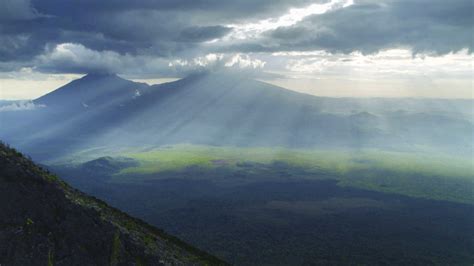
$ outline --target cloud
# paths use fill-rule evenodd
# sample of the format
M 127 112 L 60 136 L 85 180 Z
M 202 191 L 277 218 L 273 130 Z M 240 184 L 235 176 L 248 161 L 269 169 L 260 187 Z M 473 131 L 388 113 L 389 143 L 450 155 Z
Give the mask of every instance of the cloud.
M 36 18 L 41 16 L 32 6 L 30 0 L 2 0 L 0 3 L 0 21 L 13 21 L 30 20 Z
M 120 53 L 137 54 L 149 54 L 161 56 L 169 56 L 194 47 L 197 43 L 220 37 L 230 29 L 224 25 L 240 20 L 253 20 L 261 16 L 269 17 L 281 13 L 293 6 L 303 7 L 316 0 L 253 0 L 233 1 L 211 0 L 165 0 L 161 1 L 147 0 L 128 1 L 124 0 L 109 0 L 99 1 L 91 0 L 73 1 L 51 0 L 3 0 L 0 3 L 0 61 L 16 61 L 20 59 L 26 61 L 42 53 L 46 45 L 55 45 L 63 43 L 78 43 L 95 50 L 108 50 Z
M 7 102 L 6 104 L 0 104 L 0 112 L 7 112 L 18 111 L 33 110 L 46 107 L 45 105 L 37 104 L 36 104 L 31 101 L 16 101 L 11 103 Z
M 71 43 L 62 43 L 46 50 L 47 52 L 35 58 L 36 70 L 41 72 L 50 73 L 122 73 L 132 76 L 145 76 L 150 75 L 156 77 L 162 75 L 172 74 L 171 70 L 168 66 L 168 60 L 160 58 L 156 58 L 144 56 L 132 56 L 128 54 L 123 55 L 113 51 L 98 51 L 87 48 L 81 44 Z
M 215 39 L 220 38 L 229 33 L 233 29 L 229 27 L 219 26 L 208 26 L 206 27 L 190 27 L 185 29 L 181 32 L 179 36 L 179 40 L 186 42 L 202 42 Z
M 325 13 L 333 9 L 346 7 L 353 2 L 350 0 L 333 0 L 329 1 L 312 3 L 311 5 L 300 8 L 291 8 L 284 14 L 278 17 L 267 18 L 254 22 L 249 23 L 244 21 L 244 23 L 228 25 L 234 29 L 231 35 L 232 39 L 245 39 L 257 37 L 263 32 L 276 29 L 279 27 L 286 27 L 294 25 L 310 15 L 321 14 Z
M 260 17 L 271 17 L 283 13 L 290 8 L 299 7 L 304 7 L 312 3 L 319 3 L 330 2 L 327 0 L 246 0 L 234 1 L 212 0 L 137 0 L 133 1 L 125 0 L 106 0 L 102 1 L 90 0 L 73 1 L 65 2 L 62 0 L 33 0 L 33 4 L 40 12 L 56 16 L 77 15 L 87 13 L 85 11 L 102 14 L 103 13 L 119 13 L 124 11 L 139 10 L 160 11 L 170 13 L 179 13 L 184 12 L 190 17 L 199 17 L 201 21 L 214 22 L 219 21 L 219 22 L 232 20 L 253 19 Z
M 212 54 L 224 54 L 227 59 L 240 55 L 234 66 L 247 64 L 246 56 L 258 54 L 268 54 L 279 51 L 307 51 L 322 50 L 334 53 L 349 53 L 358 51 L 367 54 L 394 48 L 409 48 L 415 53 L 445 54 L 465 48 L 471 53 L 473 49 L 472 30 L 472 0 L 447 1 L 443 0 L 389 0 L 385 1 L 365 0 L 352 1 L 348 0 L 248 0 L 234 1 L 212 0 L 139 0 L 135 1 L 121 0 L 87 0 L 75 1 L 53 0 L 2 0 L 0 4 L 0 71 L 15 71 L 24 67 L 30 67 L 43 72 L 64 73 L 81 73 L 101 71 L 144 75 L 173 73 L 176 69 L 168 67 L 168 63 L 177 60 L 186 60 L 191 64 L 197 58 Z M 221 62 L 213 67 L 227 67 Z
M 246 54 L 216 54 L 212 53 L 204 56 L 197 57 L 192 59 L 176 59 L 169 63 L 169 67 L 173 68 L 177 73 L 186 74 L 197 72 L 215 72 L 219 71 L 234 72 L 251 72 L 257 76 L 267 63 L 259 59 L 255 59 Z
M 266 63 L 258 59 L 251 59 L 250 56 L 241 54 L 236 54 L 231 57 L 225 64 L 226 67 L 233 67 L 241 69 L 260 69 L 264 67 Z
M 202 56 L 170 60 L 165 59 L 158 57 L 122 55 L 113 51 L 98 51 L 90 49 L 80 44 L 70 43 L 63 43 L 51 48 L 44 54 L 37 57 L 34 64 L 39 66 L 34 69 L 41 72 L 52 73 L 119 73 L 131 76 L 143 77 L 144 76 L 154 77 L 165 76 L 184 76 L 194 72 L 211 71 L 217 71 L 224 69 L 227 71 L 248 71 L 258 72 L 265 66 L 265 62 L 259 59 L 252 58 L 246 54 L 220 54 L 212 53 Z
M 421 52 L 430 52 L 440 54 L 459 51 L 467 47 L 472 54 L 474 46 L 472 36 L 473 17 L 472 16 L 473 4 L 472 0 L 461 0 L 453 1 L 435 0 L 429 1 L 425 0 L 415 1 L 404 0 L 374 1 L 361 0 L 348 7 L 334 10 L 320 15 L 313 15 L 294 25 L 280 28 L 266 32 L 263 38 L 256 40 L 260 43 L 274 43 L 267 49 L 272 51 L 313 50 L 322 50 L 349 53 L 355 51 L 359 51 L 363 53 L 375 53 L 381 50 L 402 47 L 412 49 L 414 53 Z
M 133 61 L 133 58 L 126 55 L 121 55 L 112 51 L 106 51 L 100 52 L 89 49 L 80 44 L 70 43 L 65 43 L 57 45 L 45 54 L 38 57 L 37 60 L 39 67 L 37 68 L 41 71 L 52 72 L 87 73 L 92 72 L 115 72 L 119 70 L 129 61 Z
M 375 81 L 379 79 L 412 79 L 422 76 L 431 80 L 435 80 L 441 77 L 445 79 L 470 79 L 472 76 L 472 57 L 470 57 L 466 49 L 456 53 L 451 53 L 440 56 L 420 55 L 422 54 L 413 55 L 410 50 L 402 49 L 391 49 L 368 55 L 364 55 L 359 52 L 353 52 L 349 54 L 334 54 L 322 51 L 316 52 L 289 52 L 275 54 L 278 56 L 287 58 L 285 68 L 291 73 L 298 76 L 314 77 L 321 75 L 327 77 L 345 77 L 355 79 L 362 77 L 365 79 L 371 79 Z M 450 73 L 450 75 L 443 75 L 443 73 Z

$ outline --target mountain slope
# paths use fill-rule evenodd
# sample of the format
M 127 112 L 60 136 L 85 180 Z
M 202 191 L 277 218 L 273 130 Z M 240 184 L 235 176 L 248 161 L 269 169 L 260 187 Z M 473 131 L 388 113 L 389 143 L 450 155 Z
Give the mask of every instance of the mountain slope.
M 35 104 L 44 105 L 57 108 L 60 107 L 66 108 L 69 110 L 82 108 L 84 109 L 98 107 L 102 107 L 106 105 L 118 105 L 122 102 L 137 96 L 140 95 L 141 91 L 147 88 L 149 86 L 142 83 L 138 83 L 123 79 L 113 74 L 89 74 L 79 79 L 75 80 L 64 86 L 33 101 Z
M 80 151 L 98 148 L 107 149 L 128 148 L 152 148 L 157 146 L 180 143 L 239 146 L 278 146 L 294 148 L 341 148 L 348 149 L 373 148 L 411 150 L 421 147 L 445 151 L 470 153 L 474 128 L 471 117 L 472 101 L 395 99 L 341 99 L 323 98 L 295 92 L 239 75 L 208 73 L 188 77 L 174 82 L 151 86 L 124 80 L 114 75 L 88 75 L 36 100 L 36 104 L 47 106 L 20 115 L 0 113 L 0 117 L 8 127 L 0 128 L 0 137 L 41 161 L 62 157 Z
M 440 115 L 432 110 L 441 110 L 436 106 L 464 105 L 456 103 L 425 100 L 413 101 L 378 99 L 365 103 L 354 98 L 351 103 L 346 99 L 327 99 L 299 93 L 248 78 L 244 76 L 216 73 L 196 75 L 175 82 L 151 86 L 138 98 L 125 104 L 109 119 L 115 122 L 114 126 L 107 129 L 83 142 L 84 148 L 101 146 L 116 147 L 146 147 L 180 143 L 190 143 L 210 145 L 249 146 L 281 146 L 295 148 L 369 148 L 410 149 L 414 146 L 427 146 L 446 150 L 454 147 L 473 146 L 470 140 L 473 130 L 473 124 L 457 115 L 447 116 L 444 111 Z M 415 110 L 402 113 L 393 113 L 399 107 Z M 350 112 L 336 111 L 347 109 L 347 105 L 354 107 Z M 420 110 L 427 110 L 420 116 Z
M 34 110 L 13 112 L 0 112 L 0 137 L 27 152 L 34 151 L 34 158 L 42 158 L 41 151 L 55 151 L 59 155 L 62 149 L 67 146 L 69 150 L 75 143 L 85 141 L 92 135 L 98 135 L 108 127 L 113 127 L 121 108 L 129 101 L 134 101 L 143 91 L 147 89 L 148 85 L 125 80 L 115 75 L 90 74 L 73 81 L 33 101 L 38 108 Z
M 196 249 L 161 231 L 106 205 L 105 203 L 75 190 L 56 177 L 46 172 L 16 151 L 0 143 L 0 215 L 0 265 L 7 265 L 184 265 L 225 264 L 216 258 Z

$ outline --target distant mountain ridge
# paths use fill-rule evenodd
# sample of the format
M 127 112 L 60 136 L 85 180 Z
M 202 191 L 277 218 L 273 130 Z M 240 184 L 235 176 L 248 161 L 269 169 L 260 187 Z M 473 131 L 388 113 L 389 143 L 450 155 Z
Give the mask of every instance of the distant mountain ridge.
M 373 99 L 323 98 L 295 92 L 239 75 L 224 73 L 202 73 L 173 82 L 151 86 L 126 80 L 114 75 L 90 74 L 33 101 L 47 107 L 27 112 L 0 112 L 0 118 L 7 126 L 0 128 L 0 136 L 39 160 L 66 155 L 82 150 L 100 147 L 107 149 L 122 147 L 146 148 L 179 143 L 191 143 L 209 145 L 252 146 L 279 146 L 295 148 L 346 148 L 350 149 L 371 148 L 410 150 L 422 147 L 443 151 L 469 153 L 473 145 L 472 101 L 463 100 L 405 99 Z
M 85 108 L 95 106 L 99 106 L 103 104 L 108 104 L 119 103 L 129 98 L 139 95 L 141 90 L 148 87 L 148 85 L 143 83 L 138 83 L 123 79 L 114 74 L 89 74 L 79 79 L 75 80 L 64 86 L 35 100 L 34 103 L 41 104 L 52 107 L 59 107 L 76 108 L 81 107 Z
M 0 143 L 0 214 L 0 265 L 226 265 L 222 261 L 183 242 L 145 223 L 109 206 L 103 202 L 77 191 L 53 175 L 42 169 L 16 151 Z

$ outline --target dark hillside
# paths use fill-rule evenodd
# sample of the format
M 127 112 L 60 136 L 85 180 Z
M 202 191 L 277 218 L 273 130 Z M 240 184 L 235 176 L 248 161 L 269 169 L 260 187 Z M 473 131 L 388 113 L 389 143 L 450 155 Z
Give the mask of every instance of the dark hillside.
M 101 201 L 77 191 L 53 175 L 45 171 L 13 149 L 0 143 L 0 215 L 0 265 L 220 265 L 225 263 L 145 223 L 107 205 Z

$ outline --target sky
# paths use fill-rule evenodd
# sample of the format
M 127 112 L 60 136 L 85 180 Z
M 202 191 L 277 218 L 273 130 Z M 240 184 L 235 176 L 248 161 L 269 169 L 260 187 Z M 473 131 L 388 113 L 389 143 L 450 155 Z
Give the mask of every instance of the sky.
M 122 77 L 154 84 L 178 79 L 195 72 L 243 72 L 254 78 L 293 90 L 315 95 L 337 97 L 396 97 L 473 98 L 473 20 L 474 0 L 277 0 L 138 0 L 134 1 L 122 0 L 1 0 L 0 5 L 0 99 L 33 99 L 88 73 L 116 73 Z

